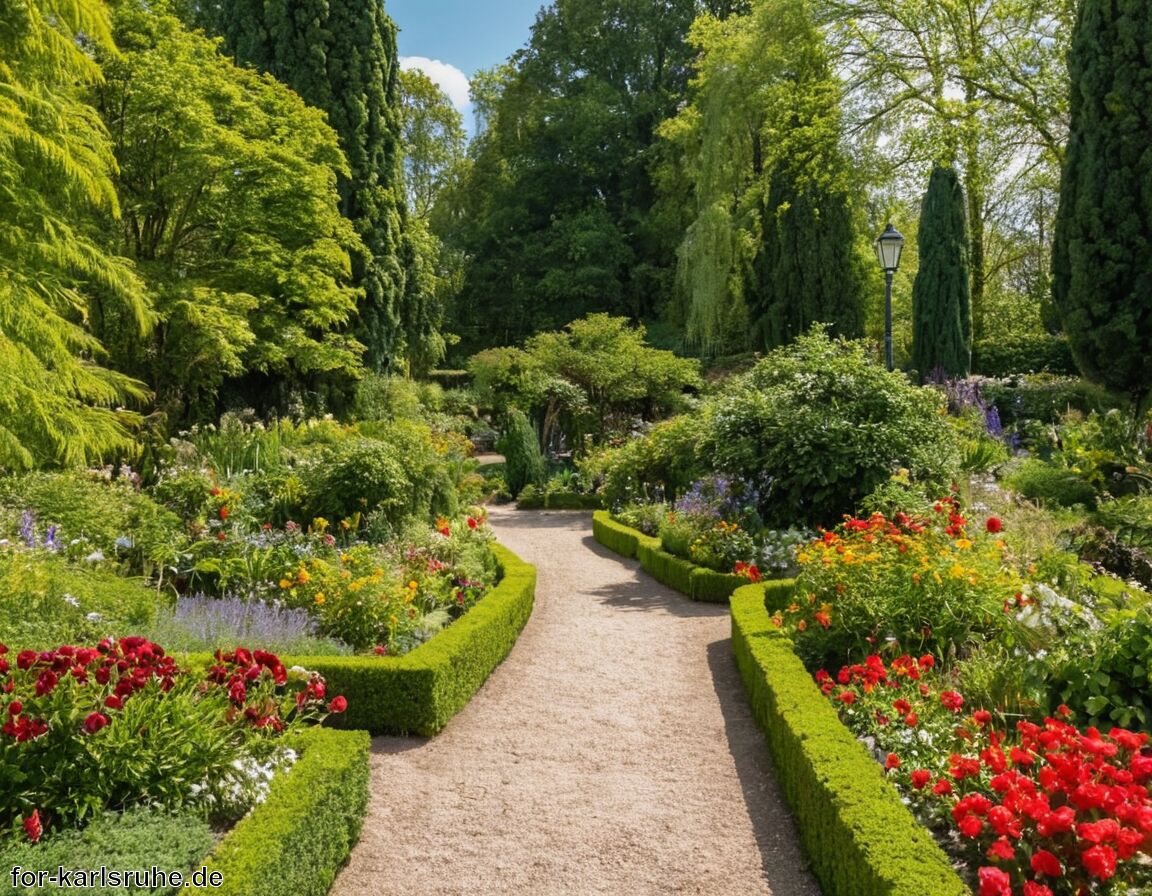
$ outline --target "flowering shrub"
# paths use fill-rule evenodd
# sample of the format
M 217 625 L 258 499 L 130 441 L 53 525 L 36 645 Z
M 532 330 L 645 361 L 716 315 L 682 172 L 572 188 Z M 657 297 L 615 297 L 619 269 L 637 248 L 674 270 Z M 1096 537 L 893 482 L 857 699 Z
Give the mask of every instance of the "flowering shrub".
M 1125 886 L 1146 881 L 1147 868 L 1138 861 L 1152 835 L 1152 803 L 1147 786 L 1152 779 L 1152 763 L 1147 736 L 1114 727 L 1106 736 L 1093 727 L 1081 731 L 1063 719 L 1047 718 L 1042 725 L 1020 720 L 1013 731 L 1005 730 L 989 710 L 967 708 L 964 697 L 936 673 L 934 658 L 901 656 L 889 664 L 873 654 L 863 663 L 842 668 L 835 679 L 822 670 L 816 677 L 822 691 L 835 702 L 849 727 L 870 741 L 889 775 L 927 824 L 943 835 L 944 844 L 965 860 L 981 896 L 1061 896 L 1124 891 Z
M 240 648 L 228 653 L 217 652 L 213 666 L 200 676 L 180 667 L 161 647 L 140 637 L 104 640 L 94 647 L 61 646 L 49 652 L 22 651 L 13 657 L 3 644 L 0 652 L 0 829 L 22 827 L 28 837 L 36 840 L 45 825 L 60 826 L 86 820 L 109 808 L 144 802 L 170 808 L 198 805 L 208 814 L 242 813 L 260 791 L 246 785 L 246 769 L 254 762 L 264 768 L 288 761 L 276 743 L 277 736 L 347 707 L 342 696 L 327 701 L 323 678 L 300 670 L 287 671 L 275 655 Z
M 905 651 L 931 652 L 943 659 L 962 654 L 969 645 L 1004 626 L 1005 606 L 1023 592 L 1023 583 L 1006 558 L 1004 541 L 997 539 L 999 520 L 993 518 L 973 527 L 961 514 L 954 498 L 937 502 L 932 518 L 911 517 L 898 512 L 891 520 L 877 513 L 866 519 L 849 519 L 834 531 L 826 531 L 797 555 L 801 570 L 796 583 L 796 602 L 774 619 L 779 626 L 787 624 L 797 635 L 798 650 L 815 665 L 825 665 L 828 659 L 862 657 L 888 641 Z

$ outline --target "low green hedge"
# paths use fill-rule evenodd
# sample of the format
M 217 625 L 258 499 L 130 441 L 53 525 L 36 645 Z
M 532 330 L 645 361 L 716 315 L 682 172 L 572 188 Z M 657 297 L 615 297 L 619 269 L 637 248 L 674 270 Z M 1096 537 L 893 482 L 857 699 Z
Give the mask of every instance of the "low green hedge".
M 507 656 L 533 609 L 536 577 L 535 569 L 498 544 L 494 549 L 503 575 L 499 585 L 468 612 L 426 643 L 401 657 L 312 657 L 284 659 L 286 666 L 299 665 L 321 673 L 327 681 L 329 693 L 345 695 L 349 703 L 347 712 L 334 718 L 340 728 L 365 729 L 375 734 L 384 733 L 432 735 L 438 733 L 456 713 L 464 707 L 500 662 Z
M 747 582 L 744 578 L 707 569 L 664 551 L 658 538 L 647 536 L 612 519 L 608 511 L 599 511 L 593 514 L 593 533 L 597 541 L 612 551 L 640 561 L 642 568 L 660 582 L 700 602 L 725 603 L 734 590 Z
M 465 706 L 495 668 L 507 656 L 532 612 L 537 571 L 500 545 L 493 546 L 502 575 L 499 584 L 471 610 L 425 644 L 400 657 L 354 656 L 282 657 L 286 667 L 300 666 L 323 674 L 330 695 L 344 695 L 348 702 L 347 712 L 330 718 L 334 727 L 365 730 L 375 734 L 415 734 L 430 736 L 442 730 L 452 716 Z M 189 662 L 209 665 L 210 657 L 192 657 Z
M 948 858 L 906 808 L 895 789 L 885 781 L 881 767 L 845 726 L 793 651 L 790 642 L 772 626 L 765 600 L 774 604 L 789 599 L 790 583 L 781 582 L 741 587 L 731 598 L 734 652 L 756 720 L 767 737 L 781 786 L 794 814 L 802 843 L 825 896 L 971 896 L 970 891 L 953 869 Z
M 325 896 L 357 840 L 368 804 L 369 738 L 366 733 L 315 728 L 303 733 L 298 742 L 299 758 L 290 772 L 274 781 L 267 799 L 236 825 L 215 848 L 204 865 L 223 876 L 220 888 L 191 888 L 185 892 L 199 896 Z

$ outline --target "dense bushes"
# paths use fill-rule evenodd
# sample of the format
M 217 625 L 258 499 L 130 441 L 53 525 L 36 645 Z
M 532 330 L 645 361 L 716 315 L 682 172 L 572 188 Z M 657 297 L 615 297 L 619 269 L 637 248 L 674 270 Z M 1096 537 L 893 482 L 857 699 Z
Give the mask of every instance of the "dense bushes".
M 1025 498 L 1063 507 L 1082 505 L 1090 509 L 1096 505 L 1096 490 L 1082 475 L 1069 469 L 1053 465 L 1037 459 L 1030 458 L 1022 461 L 1007 474 L 1006 483 Z
M 1029 420 L 1052 424 L 1071 409 L 1086 414 L 1093 411 L 1102 412 L 1116 405 L 1116 397 L 1103 388 L 1081 379 L 1046 375 L 1012 376 L 1004 380 L 983 380 L 980 384 L 985 400 L 997 408 L 1002 423 L 1006 426 L 1013 426 Z
M 1077 377 L 1078 373 L 1067 338 L 1044 333 L 1003 335 L 976 341 L 973 347 L 972 369 L 975 374 L 991 377 L 1007 377 L 1028 373 L 1048 373 L 1060 376 Z
M 704 454 L 717 469 L 760 487 L 760 510 L 765 523 L 783 528 L 798 523 L 814 526 L 832 524 L 855 509 L 860 500 L 902 467 L 917 480 L 946 488 L 957 467 L 957 452 L 938 394 L 912 386 L 899 374 L 891 374 L 871 360 L 864 344 L 832 340 L 814 331 L 792 345 L 771 353 L 716 401 L 706 439 Z

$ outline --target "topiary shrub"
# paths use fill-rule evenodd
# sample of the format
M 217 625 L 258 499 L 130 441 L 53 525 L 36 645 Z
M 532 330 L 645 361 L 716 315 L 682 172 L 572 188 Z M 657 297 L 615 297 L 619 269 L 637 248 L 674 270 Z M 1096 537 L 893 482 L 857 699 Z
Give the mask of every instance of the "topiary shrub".
M 510 493 L 515 497 L 528 485 L 542 487 L 547 479 L 547 464 L 539 445 L 536 433 L 526 415 L 517 409 L 508 414 L 508 425 L 504 434 L 497 444 L 497 450 L 504 455 L 506 463 L 506 480 Z
M 943 490 L 952 480 L 958 464 L 958 452 L 941 396 L 934 390 L 913 386 L 900 373 L 890 373 L 870 358 L 866 343 L 831 339 L 817 328 L 792 345 L 773 351 L 717 400 L 711 415 L 703 454 L 721 471 L 759 487 L 761 516 L 767 525 L 783 528 L 797 524 L 813 527 L 834 525 L 863 498 L 902 468 L 915 480 Z

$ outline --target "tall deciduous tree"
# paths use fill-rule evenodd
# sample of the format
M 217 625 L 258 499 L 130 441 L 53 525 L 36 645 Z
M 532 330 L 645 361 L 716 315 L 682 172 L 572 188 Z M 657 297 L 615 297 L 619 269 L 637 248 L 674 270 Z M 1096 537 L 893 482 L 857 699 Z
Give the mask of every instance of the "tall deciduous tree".
M 117 182 L 123 213 L 121 247 L 148 280 L 162 323 L 151 340 L 130 339 L 116 310 L 100 308 L 93 321 L 125 367 L 151 382 L 176 423 L 190 413 L 215 418 L 217 393 L 225 383 L 246 390 L 245 400 L 266 409 L 285 406 L 291 394 L 308 387 L 316 376 L 351 379 L 359 375 L 364 347 L 343 332 L 356 307 L 349 252 L 363 251 L 351 224 L 339 214 L 336 172 L 348 172 L 335 135 L 320 113 L 273 79 L 238 67 L 218 51 L 217 42 L 185 29 L 160 0 L 120 0 L 116 14 L 116 37 L 125 52 L 105 64 L 106 80 L 97 95 L 114 143 L 119 170 Z
M 198 20 L 225 39 L 225 47 L 239 62 L 269 73 L 296 91 L 306 102 L 326 111 L 349 163 L 349 174 L 340 180 L 341 210 L 354 224 L 368 250 L 353 257 L 356 284 L 363 289 L 358 335 L 367 347 L 367 362 L 379 371 L 402 363 L 407 351 L 406 262 L 411 259 L 412 248 L 404 245 L 405 213 L 401 126 L 400 71 L 394 24 L 385 13 L 383 3 L 354 0 L 211 0 L 200 5 Z
M 653 175 L 655 128 L 678 107 L 687 82 L 692 53 L 685 36 L 702 4 L 694 0 L 559 0 L 540 12 L 527 47 L 514 57 L 514 70 L 484 80 L 484 127 L 460 198 L 463 208 L 444 238 L 469 258 L 457 322 L 468 348 L 518 341 L 529 333 L 562 325 L 590 311 L 610 311 L 636 317 L 652 314 L 670 289 L 676 237 L 652 211 L 657 201 Z
M 1069 59 L 1072 82 L 1071 131 L 1063 174 L 1053 253 L 1053 299 L 1079 366 L 1087 376 L 1113 388 L 1129 393 L 1140 408 L 1152 390 L 1152 63 L 1147 52 L 1152 45 L 1152 8 L 1143 0 L 1083 0 Z
M 122 310 L 126 326 L 142 333 L 151 322 L 142 286 L 126 260 L 104 250 L 93 236 L 96 216 L 119 214 L 112 176 L 115 166 L 108 137 L 95 110 L 81 101 L 77 90 L 99 81 L 100 73 L 87 48 L 113 49 L 108 11 L 101 0 L 32 0 L 5 4 L 0 12 L 0 221 L 0 409 L 0 465 L 10 468 L 42 463 L 75 463 L 129 447 L 132 417 L 117 406 L 145 394 L 144 385 L 98 365 L 105 352 L 86 325 L 91 302 L 99 294 Z
M 918 232 L 919 266 L 913 288 L 913 329 L 912 362 L 923 380 L 939 370 L 952 379 L 968 376 L 971 360 L 971 315 L 968 266 L 968 236 L 965 201 L 959 176 L 954 169 L 938 166 L 933 169 L 923 203 Z

